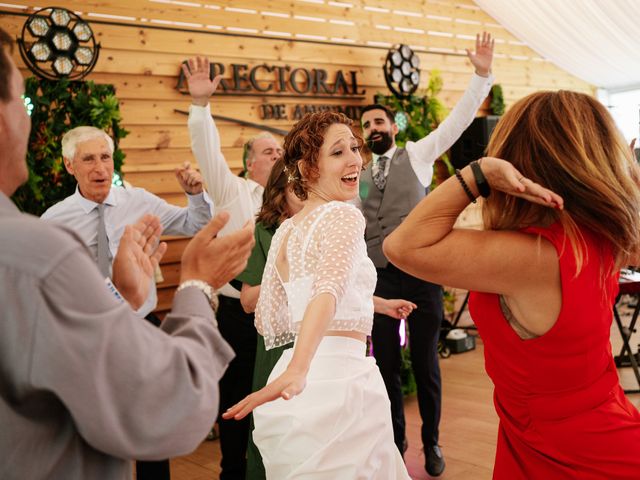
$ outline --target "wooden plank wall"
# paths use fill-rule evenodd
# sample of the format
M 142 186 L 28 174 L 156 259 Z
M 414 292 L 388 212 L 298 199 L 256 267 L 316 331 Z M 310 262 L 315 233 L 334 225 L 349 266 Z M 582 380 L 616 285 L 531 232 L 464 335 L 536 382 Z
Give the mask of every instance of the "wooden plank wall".
M 330 75 L 338 69 L 357 72 L 359 85 L 366 90 L 366 99 L 344 100 L 242 97 L 219 96 L 213 104 L 213 113 L 260 123 L 259 108 L 262 103 L 367 104 L 377 92 L 387 92 L 381 67 L 391 44 L 406 43 L 419 52 L 422 70 L 421 87 L 426 86 L 430 70 L 438 68 L 441 72 L 445 87 L 439 98 L 451 108 L 463 93 L 472 71 L 463 49 L 473 48 L 476 31 L 487 30 L 496 37 L 496 56 L 493 69 L 498 83 L 502 84 L 507 105 L 535 90 L 564 88 L 593 93 L 593 87 L 557 68 L 514 37 L 470 0 L 422 0 L 409 3 L 387 0 L 301 0 L 216 0 L 209 2 L 198 0 L 59 0 L 53 4 L 75 11 L 90 23 L 102 46 L 99 62 L 88 78 L 97 82 L 115 84 L 120 101 L 124 126 L 132 133 L 121 143 L 127 155 L 124 171 L 128 182 L 148 189 L 173 203 L 184 205 L 185 200 L 172 173 L 173 168 L 185 160 L 193 161 L 185 116 L 173 111 L 188 109 L 189 99 L 175 90 L 181 61 L 193 55 L 204 55 L 222 63 L 285 65 L 326 69 Z M 162 265 L 165 282 L 159 286 L 159 311 L 163 312 L 169 307 L 179 274 L 179 259 L 186 240 L 169 238 L 169 248 Z M 241 145 L 258 130 L 226 122 L 219 122 L 223 151 L 231 168 L 237 171 L 241 165 Z M 8 0 L 0 5 L 2 27 L 18 37 L 26 17 L 19 14 L 31 13 L 52 3 L 48 0 Z M 294 122 L 289 120 L 269 121 L 269 125 L 287 130 Z M 29 75 L 16 51 L 15 56 L 25 75 Z

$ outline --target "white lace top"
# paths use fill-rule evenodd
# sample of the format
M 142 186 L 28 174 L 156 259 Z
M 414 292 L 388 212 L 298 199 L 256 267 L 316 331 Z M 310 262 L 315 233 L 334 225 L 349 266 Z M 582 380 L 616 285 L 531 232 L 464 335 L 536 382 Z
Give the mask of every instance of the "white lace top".
M 266 349 L 270 349 L 292 342 L 299 331 L 306 308 L 310 301 L 319 294 L 328 293 L 336 298 L 336 315 L 327 328 L 331 330 L 354 331 L 370 335 L 373 318 L 373 294 L 377 279 L 375 267 L 367 255 L 364 237 L 365 221 L 361 212 L 354 206 L 342 202 L 334 201 L 315 208 L 297 224 L 295 218 L 284 221 L 274 235 L 263 275 L 260 295 L 256 309 L 256 326 L 259 333 L 264 336 Z M 289 268 L 289 278 L 287 282 L 283 282 L 276 268 L 276 260 L 286 238 L 286 256 Z

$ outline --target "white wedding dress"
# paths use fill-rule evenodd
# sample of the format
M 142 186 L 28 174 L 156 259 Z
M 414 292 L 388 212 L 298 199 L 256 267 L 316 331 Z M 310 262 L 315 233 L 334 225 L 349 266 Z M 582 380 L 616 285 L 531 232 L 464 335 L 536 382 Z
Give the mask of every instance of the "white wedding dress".
M 254 440 L 263 458 L 267 479 L 343 480 L 368 479 L 389 480 L 410 478 L 393 438 L 389 401 L 383 381 L 374 359 L 365 355 L 365 343 L 354 339 L 340 336 L 324 336 L 310 365 L 304 392 L 290 400 L 279 399 L 261 406 L 254 411 Z M 331 202 L 316 208 L 297 224 L 294 218 L 284 221 L 273 238 L 263 277 L 260 297 L 256 311 L 256 326 L 265 339 L 266 349 L 273 348 L 294 341 L 308 304 L 318 294 L 328 293 L 336 297 L 336 313 L 328 330 L 355 331 L 370 335 L 373 318 L 373 293 L 376 282 L 376 271 L 366 252 L 364 240 L 364 217 L 355 207 L 341 202 Z M 289 279 L 284 283 L 275 267 L 276 259 L 281 248 L 285 248 L 289 267 Z M 282 374 L 291 360 L 294 349 L 287 349 L 270 374 L 269 382 Z

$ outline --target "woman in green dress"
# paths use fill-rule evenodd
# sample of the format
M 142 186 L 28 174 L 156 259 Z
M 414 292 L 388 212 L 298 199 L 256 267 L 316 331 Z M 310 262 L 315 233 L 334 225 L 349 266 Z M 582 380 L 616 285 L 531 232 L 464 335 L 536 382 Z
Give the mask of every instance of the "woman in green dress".
M 288 176 L 282 160 L 278 160 L 274 165 L 264 190 L 262 207 L 256 219 L 255 232 L 255 245 L 244 272 L 236 278 L 242 282 L 241 303 L 247 313 L 254 312 L 259 295 L 261 280 L 272 238 L 280 223 L 296 213 L 302 208 L 303 204 L 288 186 Z M 266 385 L 268 377 L 284 350 L 292 347 L 293 343 L 266 351 L 263 336 L 257 334 L 257 343 L 255 364 L 252 387 L 252 391 L 257 391 Z M 247 465 L 246 476 L 247 480 L 262 480 L 266 478 L 260 454 L 252 439 L 253 418 L 251 424 L 247 457 Z

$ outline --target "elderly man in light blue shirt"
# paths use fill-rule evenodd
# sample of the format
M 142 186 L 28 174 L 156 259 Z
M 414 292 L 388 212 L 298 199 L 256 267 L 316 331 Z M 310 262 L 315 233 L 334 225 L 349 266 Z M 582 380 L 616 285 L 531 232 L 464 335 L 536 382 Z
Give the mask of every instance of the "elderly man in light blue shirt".
M 188 206 L 183 208 L 172 205 L 141 188 L 128 188 L 112 186 L 114 145 L 112 140 L 104 131 L 94 127 L 76 127 L 65 134 L 62 140 L 62 150 L 65 167 L 79 182 L 75 193 L 44 212 L 42 219 L 61 223 L 74 230 L 82 239 L 89 249 L 94 259 L 100 265 L 100 216 L 103 215 L 106 244 L 104 276 L 111 276 L 111 265 L 126 225 L 133 223 L 145 213 L 150 213 L 159 217 L 165 234 L 191 236 L 198 232 L 212 217 L 212 202 L 204 192 L 201 175 L 187 164 L 176 170 L 176 176 L 188 199 Z M 154 284 L 146 301 L 136 313 L 145 318 L 157 305 L 157 296 Z

